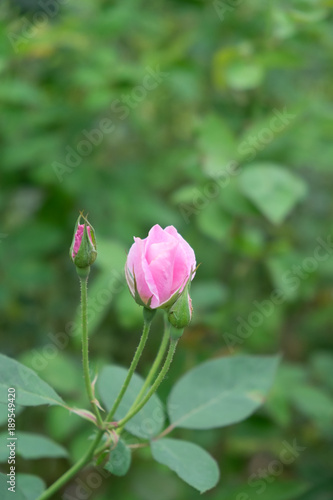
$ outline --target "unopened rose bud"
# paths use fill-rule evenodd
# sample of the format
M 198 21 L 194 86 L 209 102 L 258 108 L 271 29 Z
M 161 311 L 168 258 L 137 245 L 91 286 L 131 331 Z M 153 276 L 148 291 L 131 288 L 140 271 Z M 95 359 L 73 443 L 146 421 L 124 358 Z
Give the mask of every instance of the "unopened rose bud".
M 171 307 L 168 312 L 168 320 L 176 329 L 181 330 L 188 326 L 192 318 L 192 301 L 189 294 L 190 278 L 184 290 L 176 301 Z
M 135 242 L 130 249 L 127 259 L 125 270 L 127 282 L 131 293 L 137 303 L 149 309 L 155 309 L 162 308 L 168 310 L 181 295 L 188 281 L 193 279 L 196 262 L 194 251 L 172 225 L 162 229 L 159 225 L 155 225 L 149 232 L 146 239 L 134 238 Z
M 72 244 L 70 250 L 70 256 L 73 262 L 76 266 L 79 274 L 83 274 L 79 270 L 89 269 L 90 265 L 92 265 L 96 259 L 97 255 L 95 233 L 93 228 L 89 222 L 80 214 L 76 222 Z M 83 224 L 81 224 L 81 217 L 83 220 Z

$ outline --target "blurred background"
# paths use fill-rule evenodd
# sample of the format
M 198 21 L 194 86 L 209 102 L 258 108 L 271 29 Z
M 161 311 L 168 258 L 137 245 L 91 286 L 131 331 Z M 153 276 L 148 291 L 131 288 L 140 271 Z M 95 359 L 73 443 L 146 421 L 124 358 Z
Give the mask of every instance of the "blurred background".
M 192 287 L 194 318 L 182 339 L 170 374 L 158 392 L 165 401 L 172 384 L 188 369 L 209 358 L 240 353 L 268 354 L 282 352 L 283 360 L 266 406 L 245 422 L 216 431 L 175 430 L 173 436 L 193 440 L 211 452 L 221 466 L 221 483 L 205 497 L 214 500 L 329 500 L 333 498 L 333 383 L 332 301 L 333 297 L 332 230 L 333 147 L 332 60 L 333 55 L 332 2 L 327 0 L 294 0 L 274 2 L 231 0 L 116 1 L 100 0 L 2 0 L 0 7 L 0 146 L 1 150 L 0 295 L 1 351 L 33 368 L 74 406 L 87 405 L 81 372 L 80 339 L 76 326 L 79 300 L 78 278 L 68 253 L 78 212 L 84 209 L 96 231 L 99 255 L 90 277 L 90 352 L 96 369 L 107 363 L 129 364 L 138 341 L 143 313 L 131 297 L 124 282 L 123 266 L 134 235 L 144 238 L 152 225 L 174 225 L 195 250 L 200 267 Z M 111 477 L 89 493 L 96 500 L 193 500 L 200 495 L 165 468 L 153 462 L 148 449 L 135 451 L 130 474 L 124 478 Z M 81 456 L 91 432 L 90 425 L 60 408 L 26 408 L 19 417 L 18 429 L 42 432 L 68 447 L 74 460 Z M 20 462 L 20 471 L 37 474 L 50 483 L 68 468 L 66 459 Z M 161 319 L 157 319 L 138 371 L 145 375 L 153 359 L 161 336 Z M 294 448 L 294 460 L 280 463 L 286 444 Z

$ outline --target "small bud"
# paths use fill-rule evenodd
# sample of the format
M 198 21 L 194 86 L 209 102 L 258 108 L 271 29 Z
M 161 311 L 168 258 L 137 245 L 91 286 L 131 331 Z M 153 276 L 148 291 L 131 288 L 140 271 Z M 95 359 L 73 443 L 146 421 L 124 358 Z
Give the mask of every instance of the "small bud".
M 168 319 L 171 324 L 177 329 L 181 330 L 188 326 L 191 320 L 192 316 L 192 301 L 189 294 L 189 291 L 191 283 L 191 276 L 183 291 L 175 302 L 171 307 L 168 312 Z
M 81 270 L 89 268 L 89 266 L 93 264 L 97 257 L 95 233 L 94 229 L 84 216 L 81 213 L 76 222 L 72 244 L 70 250 L 70 256 L 73 262 L 77 268 Z M 80 224 L 82 217 L 83 219 L 83 224 Z

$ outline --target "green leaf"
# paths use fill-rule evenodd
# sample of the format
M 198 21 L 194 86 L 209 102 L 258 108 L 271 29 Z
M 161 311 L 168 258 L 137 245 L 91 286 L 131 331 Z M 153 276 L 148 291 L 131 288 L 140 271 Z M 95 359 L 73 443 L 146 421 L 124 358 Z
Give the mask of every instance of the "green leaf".
M 226 168 L 230 162 L 236 159 L 237 155 L 237 150 L 234 136 L 227 122 L 223 120 L 216 114 L 208 114 L 205 118 L 200 128 L 200 133 L 198 141 L 198 146 L 203 158 L 203 169 L 206 174 L 210 176 L 222 175 L 223 172 L 226 172 Z
M 66 394 L 75 394 L 82 381 L 82 376 L 80 363 L 69 356 L 61 350 L 65 348 L 70 341 L 70 337 L 64 333 L 62 333 L 59 339 L 56 334 L 50 340 L 55 343 L 60 342 L 57 347 L 60 346 L 56 356 L 51 359 L 46 359 L 43 355 L 42 349 L 36 349 L 24 353 L 19 359 L 20 362 L 38 373 L 42 373 L 44 381 L 50 385 L 56 390 Z
M 4 500 L 9 500 L 15 498 L 15 500 L 26 500 L 27 497 L 23 494 L 22 490 L 19 489 L 17 483 L 14 492 L 8 490 L 8 488 L 12 486 L 11 485 L 7 483 L 8 476 L 0 472 L 0 491 L 1 499 Z
M 110 472 L 115 475 L 120 476 L 124 476 L 128 471 L 130 467 L 131 461 L 131 452 L 122 439 L 120 439 L 115 449 L 110 451 L 109 458 L 107 462 L 103 467 Z
M 304 181 L 281 166 L 269 163 L 253 164 L 244 170 L 239 179 L 241 190 L 267 218 L 273 224 L 281 224 L 297 203 L 304 198 L 307 192 L 307 187 Z
M 203 363 L 184 375 L 173 388 L 168 399 L 168 411 L 172 426 L 196 429 L 206 429 L 226 426 L 243 420 L 253 413 L 263 402 L 273 382 L 280 356 L 245 356 L 239 356 L 216 359 Z
M 46 488 L 44 481 L 40 478 L 36 476 L 28 474 L 18 474 L 17 484 L 19 489 L 24 492 L 25 500 L 36 500 L 43 492 Z
M 8 399 L 8 388 L 13 387 L 16 389 L 16 403 L 23 406 L 36 406 L 46 404 L 53 405 L 57 404 L 61 405 L 65 404 L 58 394 L 33 371 L 15 360 L 8 357 L 0 353 L 0 403 L 6 403 Z
M 124 426 L 128 431 L 136 436 L 148 439 L 158 434 L 163 428 L 165 417 L 163 405 L 155 393 L 148 402 L 137 415 Z M 110 410 L 122 386 L 127 374 L 127 370 L 119 366 L 105 366 L 101 372 L 97 382 L 97 386 L 102 400 L 107 410 Z M 130 408 L 143 385 L 145 381 L 138 374 L 134 374 L 127 390 L 115 414 L 114 419 L 119 420 L 125 416 Z
M 16 441 L 16 453 L 25 459 L 36 459 L 50 457 L 50 458 L 67 457 L 68 454 L 65 448 L 44 436 L 33 433 L 19 431 L 15 433 Z M 6 432 L 0 434 L 0 462 L 5 462 L 8 458 L 8 450 L 7 445 L 9 442 L 8 437 L 8 433 Z
M 331 422 L 333 419 L 333 398 L 324 390 L 320 388 L 309 386 L 305 386 L 303 387 L 299 387 L 292 395 L 292 399 L 294 404 L 298 409 L 301 412 L 306 416 L 315 420 Z
M 284 301 L 294 301 L 304 289 L 304 286 L 299 286 L 300 280 L 298 282 L 298 277 L 291 272 L 292 267 L 297 264 L 302 257 L 294 253 L 292 250 L 287 253 L 267 257 L 265 262 L 272 281 L 272 286 L 276 289 L 280 290 Z
M 217 484 L 220 475 L 218 466 L 215 460 L 203 449 L 197 445 L 190 442 L 168 438 L 164 438 L 151 442 L 152 455 L 156 461 L 167 466 L 172 470 L 184 481 L 202 493 L 212 488 Z
M 0 490 L 1 500 L 12 500 L 13 498 L 16 500 L 36 500 L 42 493 L 46 488 L 46 486 L 43 480 L 36 476 L 27 474 L 17 474 L 16 478 L 15 493 L 12 491 L 8 491 L 8 487 L 11 487 L 11 485 L 7 483 L 8 478 L 7 475 L 0 473 Z
M 229 66 L 226 70 L 225 77 L 228 85 L 233 89 L 238 91 L 242 91 L 252 89 L 258 87 L 262 83 L 264 76 L 264 72 L 263 67 L 254 62 L 250 62 L 236 61 Z
M 222 242 L 229 238 L 231 233 L 232 225 L 234 221 L 232 217 L 224 211 L 217 205 L 211 202 L 208 206 L 202 209 L 199 213 L 197 217 L 197 223 L 200 230 L 204 235 L 206 235 L 219 242 Z

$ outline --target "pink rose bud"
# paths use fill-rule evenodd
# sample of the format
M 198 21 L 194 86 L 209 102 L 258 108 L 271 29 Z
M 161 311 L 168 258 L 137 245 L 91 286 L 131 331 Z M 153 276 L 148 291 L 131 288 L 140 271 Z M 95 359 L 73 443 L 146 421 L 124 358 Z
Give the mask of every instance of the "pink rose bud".
M 80 248 L 84 231 L 84 224 L 79 224 L 77 228 L 77 230 L 74 237 L 75 238 L 74 243 L 74 245 L 72 253 L 72 258 L 74 259 L 78 252 Z M 87 226 L 87 230 L 91 244 L 92 242 L 91 235 L 91 231 L 89 226 Z
M 144 239 L 134 238 L 134 242 L 128 254 L 125 270 L 127 282 L 131 293 L 137 303 L 151 309 L 168 308 L 172 306 L 181 294 L 189 280 L 193 279 L 196 266 L 196 261 L 194 252 L 190 245 L 186 242 L 172 225 L 162 229 L 159 225 L 155 225 L 149 232 L 148 237 Z
M 95 234 L 94 230 L 90 223 L 80 214 L 76 222 L 72 244 L 70 250 L 70 255 L 73 261 L 77 268 L 82 269 L 88 268 L 95 261 L 97 256 Z M 84 223 L 80 224 L 82 218 Z

